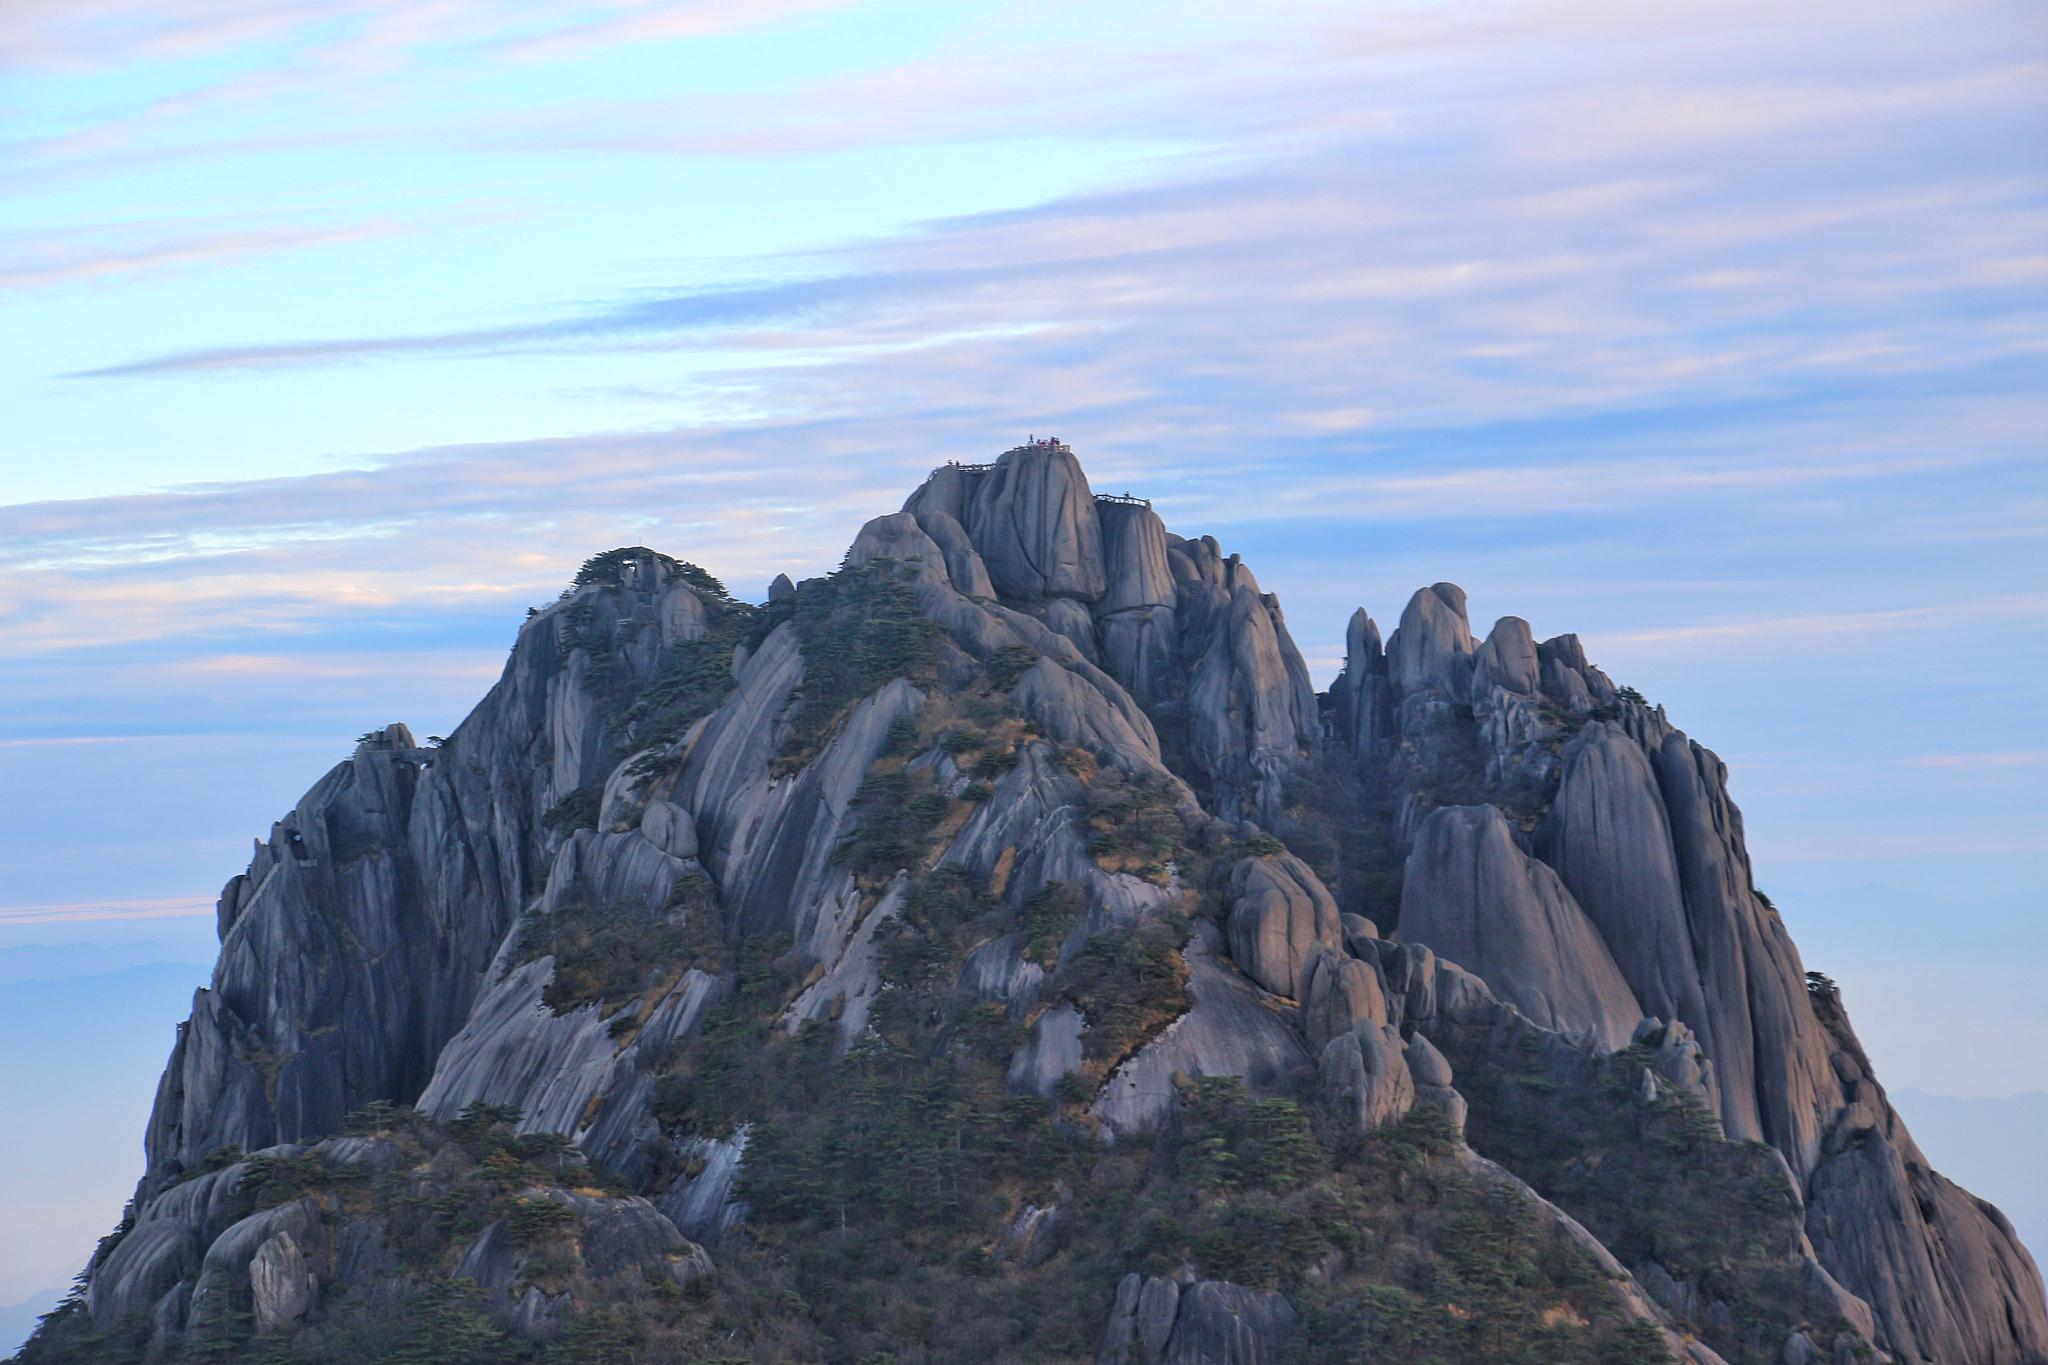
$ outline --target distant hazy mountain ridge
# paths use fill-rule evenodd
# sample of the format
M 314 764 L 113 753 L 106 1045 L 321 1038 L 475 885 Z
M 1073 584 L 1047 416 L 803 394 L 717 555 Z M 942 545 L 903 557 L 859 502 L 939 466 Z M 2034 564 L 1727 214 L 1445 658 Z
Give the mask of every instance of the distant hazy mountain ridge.
M 1457 1360 L 1995 1365 L 2048 1361 L 2042 1280 L 2002 1215 L 1932 1171 L 1891 1107 L 1829 983 L 1809 975 L 1753 875 L 1721 761 L 1591 664 L 1573 635 L 1540 641 L 1514 616 L 1476 638 L 1455 585 L 1417 591 L 1389 635 L 1358 611 L 1337 683 L 1317 695 L 1275 598 L 1212 539 L 1173 536 L 1142 499 L 1097 497 L 1066 447 L 1034 442 L 989 465 L 949 465 L 858 535 L 840 572 L 739 602 L 699 568 L 637 547 L 600 555 L 522 629 L 500 682 L 443 744 L 377 730 L 276 824 L 219 899 L 220 960 L 163 1072 L 134 1207 L 22 1360 Z

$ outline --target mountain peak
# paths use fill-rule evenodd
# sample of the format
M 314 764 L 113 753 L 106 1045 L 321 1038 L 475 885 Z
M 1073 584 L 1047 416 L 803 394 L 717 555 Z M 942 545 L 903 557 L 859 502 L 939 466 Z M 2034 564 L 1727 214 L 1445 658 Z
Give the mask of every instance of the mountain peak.
M 1574 635 L 1541 641 L 1513 615 L 1476 639 L 1455 584 L 1418 590 L 1387 640 L 1362 607 L 1348 625 L 1344 673 L 1319 697 L 1274 597 L 1212 537 L 1173 535 L 1144 498 L 1095 494 L 1069 446 L 1035 439 L 987 464 L 947 464 L 857 535 L 840 570 L 742 602 L 693 564 L 638 546 L 592 556 L 557 603 L 529 618 L 498 683 L 446 742 L 421 749 L 401 725 L 372 733 L 281 820 L 220 897 L 221 958 L 165 1068 L 135 1205 L 24 1359 L 91 1360 L 111 1343 L 159 1358 L 831 1358 L 1166 1361 L 1370 1358 L 1725 1361 L 1894 1360 L 2019 1365 L 2048 1353 L 2040 1277 L 2002 1219 L 1930 1170 L 1879 1088 L 1837 997 L 1817 1000 L 1781 923 L 1756 891 L 1721 761 L 1591 664 Z

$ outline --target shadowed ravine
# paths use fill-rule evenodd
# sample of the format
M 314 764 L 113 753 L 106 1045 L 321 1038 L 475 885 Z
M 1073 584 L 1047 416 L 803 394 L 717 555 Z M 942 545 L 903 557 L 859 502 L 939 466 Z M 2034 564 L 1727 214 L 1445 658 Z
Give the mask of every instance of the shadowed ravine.
M 1810 975 L 1753 875 L 1720 760 L 1590 663 L 1574 635 L 1540 641 L 1514 616 L 1475 639 L 1455 585 L 1417 591 L 1388 635 L 1361 609 L 1336 684 L 1317 695 L 1275 598 L 1212 539 L 1173 536 L 1143 500 L 1096 498 L 1069 450 L 1042 444 L 934 473 L 899 512 L 867 523 L 838 571 L 744 604 L 692 565 L 637 547 L 594 557 L 559 601 L 529 616 L 500 681 L 446 742 L 421 744 L 400 724 L 373 732 L 275 825 L 219 899 L 220 960 L 163 1072 L 134 1207 L 22 1360 L 894 1360 L 1732 1362 L 2048 1362 L 2042 1280 L 2002 1215 L 1930 1169 L 1888 1102 L 1829 982 Z

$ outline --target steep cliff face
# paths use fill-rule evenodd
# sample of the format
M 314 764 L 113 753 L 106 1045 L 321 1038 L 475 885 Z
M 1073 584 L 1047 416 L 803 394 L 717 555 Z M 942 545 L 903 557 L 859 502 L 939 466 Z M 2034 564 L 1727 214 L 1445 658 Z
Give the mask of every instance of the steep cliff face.
M 1932 1173 L 1888 1105 L 1833 993 L 1808 979 L 1775 911 L 1755 891 L 1721 763 L 1591 666 L 1574 636 L 1540 642 L 1513 616 L 1475 639 L 1455 585 L 1419 591 L 1387 641 L 1363 610 L 1350 623 L 1344 675 L 1319 699 L 1275 600 L 1212 539 L 1173 536 L 1140 500 L 1096 498 L 1070 450 L 1043 444 L 936 471 L 904 508 L 863 527 L 839 572 L 738 603 L 699 569 L 638 549 L 593 558 L 561 601 L 529 618 L 498 685 L 444 744 L 379 730 L 288 813 L 220 897 L 221 963 L 180 1032 L 159 1091 L 135 1205 L 24 1359 L 1069 1359 L 1207 1361 L 1382 1359 L 2019 1362 L 2048 1360 L 2040 1276 L 2000 1215 Z
M 1687 1028 L 1712 1068 L 1703 1088 L 1729 1137 L 1767 1142 L 1783 1156 L 1795 1179 L 1807 1230 L 1825 1266 L 1875 1314 L 1874 1342 L 1903 1360 L 2031 1360 L 2048 1348 L 2032 1264 L 2001 1218 L 1966 1199 L 1940 1196 L 1898 1119 L 1874 1088 L 1838 1001 L 1816 994 L 1777 913 L 1756 890 L 1722 762 L 1588 664 L 1575 636 L 1532 645 L 1526 622 L 1505 617 L 1475 651 L 1464 627 L 1463 595 L 1440 584 L 1414 595 L 1380 667 L 1369 621 L 1352 629 L 1369 644 L 1353 653 L 1334 693 L 1345 732 L 1373 737 L 1374 680 L 1388 676 L 1395 729 L 1359 754 L 1370 777 L 1395 790 L 1410 841 L 1397 932 L 1478 970 L 1536 1020 L 1568 1030 L 1589 1029 L 1611 1047 L 1631 996 L 1643 1015 Z M 1443 754 L 1457 751 L 1459 731 L 1470 744 L 1462 790 L 1498 804 L 1419 812 L 1444 784 Z M 1951 1255 L 1980 1269 L 1969 1291 L 1950 1273 Z M 1838 1227 L 1874 1239 L 1853 1252 L 1830 1231 Z

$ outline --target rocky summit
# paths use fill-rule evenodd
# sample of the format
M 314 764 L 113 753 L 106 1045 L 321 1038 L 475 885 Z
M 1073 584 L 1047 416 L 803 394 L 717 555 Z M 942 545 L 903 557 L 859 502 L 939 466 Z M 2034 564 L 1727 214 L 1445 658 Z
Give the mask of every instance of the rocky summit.
M 1808 971 L 1752 872 L 1722 761 L 1592 664 L 1574 635 L 1539 640 L 1514 616 L 1475 636 L 1459 587 L 1418 590 L 1388 632 L 1362 609 L 1350 622 L 1341 677 L 1319 695 L 1273 596 L 1212 538 L 1175 536 L 1141 498 L 1097 496 L 1066 446 L 1035 441 L 988 464 L 950 464 L 858 534 L 839 571 L 739 601 L 700 567 L 639 547 L 594 556 L 556 603 L 529 614 L 499 682 L 446 741 L 379 728 L 280 817 L 218 899 L 219 960 L 163 1070 L 134 1201 L 22 1361 L 746 1361 L 1452 1362 L 2007 1365 L 2048 1361 L 2042 1279 L 2003 1215 L 1933 1171 L 1892 1109 L 1831 982 Z

